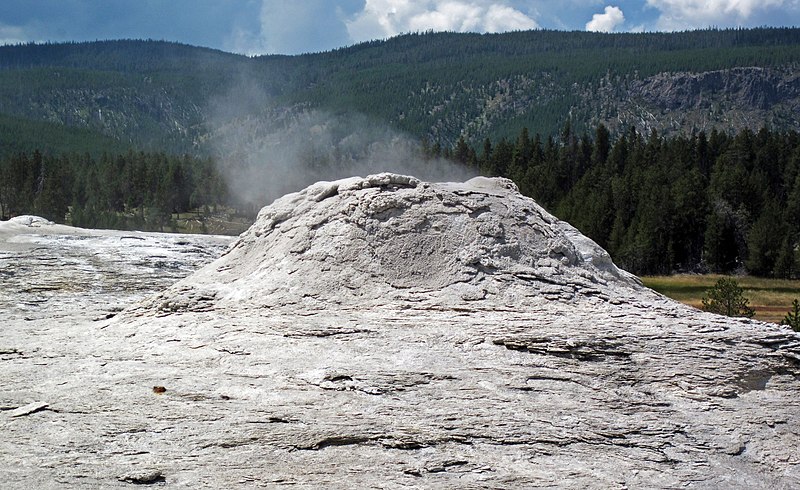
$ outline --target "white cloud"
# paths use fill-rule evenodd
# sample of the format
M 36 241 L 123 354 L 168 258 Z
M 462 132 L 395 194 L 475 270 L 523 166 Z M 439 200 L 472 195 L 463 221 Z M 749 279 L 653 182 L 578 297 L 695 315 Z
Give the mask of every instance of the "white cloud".
M 660 16 L 657 22 L 657 28 L 665 30 L 678 30 L 716 25 L 720 26 L 741 25 L 747 25 L 749 20 L 754 16 L 774 8 L 783 8 L 796 14 L 800 8 L 799 3 L 795 0 L 647 0 L 647 5 L 660 10 Z
M 0 45 L 13 45 L 27 42 L 30 40 L 22 27 L 6 25 L 0 23 Z
M 501 32 L 519 30 L 528 30 L 538 28 L 538 23 L 532 18 L 513 8 L 503 5 L 491 5 L 487 10 L 484 20 L 484 28 L 485 32 Z
M 406 22 L 407 30 L 414 31 L 423 31 L 431 29 L 437 31 L 470 31 L 480 29 L 481 17 L 483 13 L 481 8 L 477 6 L 457 1 L 445 1 L 439 3 L 434 10 L 427 10 L 411 15 Z
M 364 9 L 346 22 L 349 35 L 354 42 L 390 37 L 405 32 L 413 32 L 430 30 L 439 31 L 474 32 L 498 32 L 533 29 L 539 27 L 536 21 L 528 15 L 502 2 L 483 0 L 366 0 Z
M 612 32 L 619 26 L 624 23 L 625 19 L 623 12 L 621 9 L 615 6 L 606 6 L 603 14 L 594 14 L 591 21 L 587 22 L 585 27 L 587 31 L 602 32 Z

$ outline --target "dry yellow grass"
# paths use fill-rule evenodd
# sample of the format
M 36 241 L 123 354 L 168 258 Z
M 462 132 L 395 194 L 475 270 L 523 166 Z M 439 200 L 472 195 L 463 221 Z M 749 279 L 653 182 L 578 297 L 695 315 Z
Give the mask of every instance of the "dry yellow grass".
M 749 304 L 756 310 L 756 319 L 770 322 L 779 323 L 791 308 L 793 300 L 800 298 L 800 280 L 790 280 L 770 279 L 747 276 L 733 277 L 744 291 L 744 295 L 750 300 Z M 646 276 L 641 278 L 646 286 L 678 301 L 698 308 L 702 308 L 702 300 L 708 289 L 714 286 L 717 280 L 726 276 L 716 275 L 674 275 L 672 276 Z

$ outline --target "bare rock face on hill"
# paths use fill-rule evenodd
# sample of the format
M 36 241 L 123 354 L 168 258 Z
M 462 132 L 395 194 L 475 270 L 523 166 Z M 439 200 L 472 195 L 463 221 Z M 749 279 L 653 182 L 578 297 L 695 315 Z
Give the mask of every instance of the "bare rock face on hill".
M 17 487 L 25 483 L 101 486 L 147 483 L 188 486 L 424 487 L 429 488 L 623 487 L 786 488 L 800 486 L 800 411 L 797 404 L 800 370 L 800 336 L 780 326 L 706 314 L 659 296 L 613 265 L 604 250 L 521 195 L 508 180 L 479 178 L 463 183 L 434 184 L 399 175 L 383 174 L 315 185 L 264 208 L 253 226 L 219 258 L 166 290 L 132 306 L 108 322 L 82 323 L 74 339 L 83 355 L 65 362 L 51 352 L 19 358 L 23 348 L 10 345 L 0 363 L 14 362 L 15 379 L 33 379 L 29 398 L 14 396 L 20 381 L 0 393 L 12 413 L 4 417 L 1 477 Z M 43 370 L 55 379 L 41 382 Z

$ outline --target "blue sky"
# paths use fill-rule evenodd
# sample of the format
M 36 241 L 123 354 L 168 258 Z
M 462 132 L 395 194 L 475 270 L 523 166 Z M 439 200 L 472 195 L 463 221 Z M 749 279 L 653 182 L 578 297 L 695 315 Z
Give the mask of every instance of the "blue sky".
M 593 30 L 610 32 L 683 30 L 709 27 L 800 26 L 800 0 L 383 0 L 1 0 L 0 5 L 0 43 L 78 41 L 127 38 L 169 40 L 245 54 L 291 54 L 324 51 L 373 39 L 380 39 L 406 32 L 433 30 L 496 32 L 541 28 L 565 30 Z

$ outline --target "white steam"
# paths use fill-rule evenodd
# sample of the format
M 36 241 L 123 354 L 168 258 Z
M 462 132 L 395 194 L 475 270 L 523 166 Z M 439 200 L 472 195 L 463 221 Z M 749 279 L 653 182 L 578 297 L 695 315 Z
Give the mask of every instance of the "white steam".
M 252 23 L 250 28 L 236 27 L 227 41 L 227 47 L 234 52 L 250 55 L 270 54 L 296 54 L 321 51 L 350 43 L 345 24 L 345 14 L 329 0 L 308 0 L 288 2 L 284 0 L 261 0 L 261 6 L 257 21 Z
M 356 175 L 362 176 L 386 171 L 411 175 L 427 181 L 464 181 L 476 175 L 464 166 L 440 159 L 431 160 L 423 158 L 417 141 L 363 115 L 349 114 L 336 115 L 300 106 L 287 108 L 274 106 L 255 81 L 245 79 L 229 96 L 213 101 L 210 143 L 233 196 L 239 203 L 252 206 L 254 211 L 288 192 L 294 192 L 320 180 L 335 180 Z

